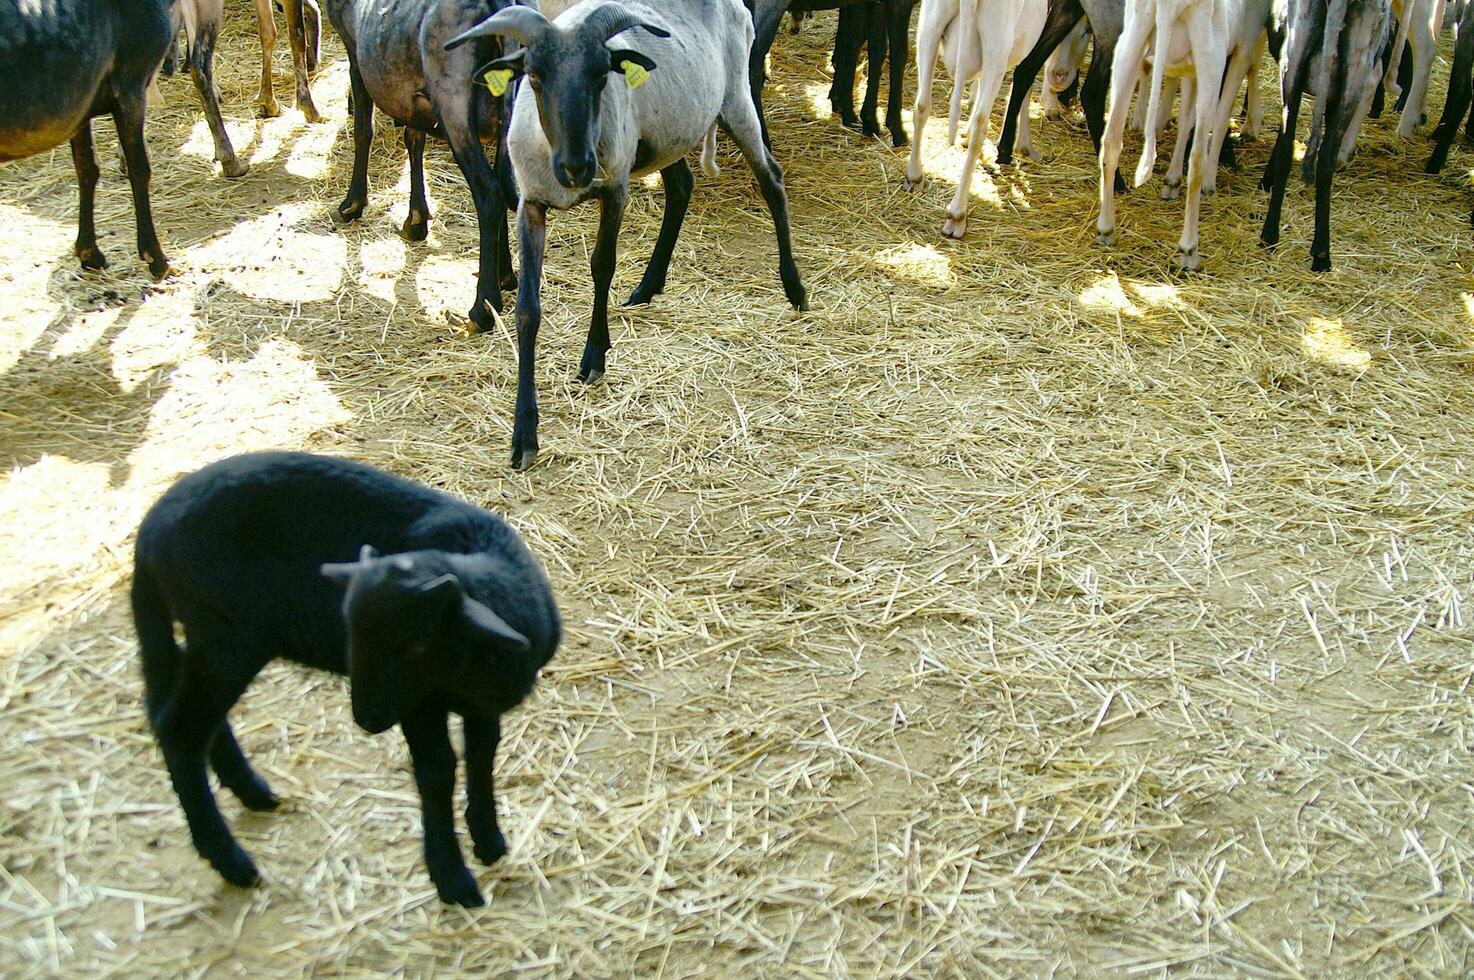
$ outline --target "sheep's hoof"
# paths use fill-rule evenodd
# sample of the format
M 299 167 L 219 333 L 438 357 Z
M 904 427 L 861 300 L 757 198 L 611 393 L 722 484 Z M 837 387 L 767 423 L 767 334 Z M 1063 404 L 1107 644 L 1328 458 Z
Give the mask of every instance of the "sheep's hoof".
M 1201 256 L 1195 245 L 1192 249 L 1188 250 L 1179 249 L 1178 253 L 1174 260 L 1174 265 L 1181 270 L 1189 272 L 1196 271 L 1201 267 Z
M 402 235 L 408 242 L 422 242 L 428 237 L 428 226 L 430 215 L 411 209 L 402 226 Z
M 335 210 L 335 218 L 340 223 L 350 223 L 360 218 L 364 211 L 366 204 L 365 200 L 348 197 Z
M 239 845 L 232 842 L 229 850 L 217 859 L 211 859 L 210 863 L 227 882 L 240 888 L 251 888 L 261 883 L 261 876 L 250 858 Z
M 527 445 L 518 445 L 514 438 L 514 446 L 510 462 L 513 469 L 522 472 L 529 470 L 533 465 L 538 454 L 538 445 L 535 437 L 529 441 Z
M 477 334 L 490 332 L 496 324 L 491 303 L 486 300 L 481 300 L 473 305 L 467 316 L 472 326 L 472 331 Z
M 902 187 L 904 191 L 913 192 L 923 191 L 927 183 L 925 175 L 921 175 L 914 178 L 908 175 L 903 181 Z
M 470 908 L 483 907 L 485 903 L 474 877 L 468 869 L 463 866 L 454 871 L 442 874 L 435 883 L 439 898 L 443 903 Z
M 78 246 L 75 251 L 81 265 L 85 269 L 102 269 L 107 267 L 107 260 L 104 253 L 94 244 L 87 246 Z
M 1115 228 L 1105 229 L 1100 229 L 1098 225 L 1096 240 L 1102 246 L 1112 247 L 1116 244 L 1117 236 L 1117 232 Z
M 484 864 L 490 865 L 495 863 L 507 853 L 507 848 L 505 840 L 499 829 L 492 831 L 488 839 L 484 841 L 478 840 L 474 843 L 473 850 L 475 857 Z
M 257 112 L 259 117 L 264 119 L 275 118 L 281 115 L 282 108 L 279 102 L 273 97 L 270 99 L 257 102 Z
M 1324 253 L 1312 254 L 1311 270 L 1318 273 L 1331 271 L 1332 265 L 1329 252 L 1322 252 Z
M 1175 200 L 1181 197 L 1181 181 L 1166 180 L 1160 191 L 1160 197 L 1164 200 Z
M 233 179 L 242 177 L 249 172 L 249 166 L 239 161 L 234 155 L 221 161 L 222 174 L 227 178 Z
M 965 216 L 961 218 L 955 218 L 949 215 L 942 225 L 942 236 L 960 241 L 964 236 L 967 228 L 967 219 Z
M 171 274 L 171 270 L 166 256 L 161 253 L 155 255 L 151 253 L 145 252 L 140 254 L 140 258 L 144 260 L 151 274 L 157 279 L 162 279 Z

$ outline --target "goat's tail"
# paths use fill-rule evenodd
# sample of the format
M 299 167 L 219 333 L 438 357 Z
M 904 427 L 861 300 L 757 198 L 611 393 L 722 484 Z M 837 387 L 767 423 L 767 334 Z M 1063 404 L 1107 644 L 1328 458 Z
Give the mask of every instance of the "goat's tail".
M 175 640 L 173 615 L 153 576 L 139 564 L 135 569 L 130 596 L 135 625 L 139 638 L 145 689 L 146 712 L 151 724 L 156 724 L 160 714 L 172 698 L 179 679 L 183 656 Z
M 961 0 L 960 5 L 958 28 L 954 34 L 952 75 L 953 87 L 949 108 L 948 145 L 955 145 L 960 120 L 961 104 L 968 80 L 964 75 L 965 67 L 965 52 L 979 45 L 974 17 L 977 0 Z
M 720 168 L 717 162 L 717 123 L 713 122 L 702 142 L 702 149 L 700 159 L 700 169 L 703 175 L 712 179 L 720 174 Z
M 1161 109 L 1161 96 L 1166 65 L 1169 55 L 1172 26 L 1175 19 L 1176 5 L 1164 0 L 1158 0 L 1155 6 L 1155 36 L 1151 83 L 1146 114 L 1143 120 L 1144 141 L 1134 180 L 1135 186 L 1140 186 L 1150 180 L 1154 168 L 1157 151 L 1157 122 Z

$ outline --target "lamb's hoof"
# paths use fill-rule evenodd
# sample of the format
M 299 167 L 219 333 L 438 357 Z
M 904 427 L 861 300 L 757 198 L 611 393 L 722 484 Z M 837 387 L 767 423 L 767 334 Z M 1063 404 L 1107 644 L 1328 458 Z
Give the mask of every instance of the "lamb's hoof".
M 1160 192 L 1161 199 L 1166 200 L 1175 200 L 1181 197 L 1181 180 L 1174 182 L 1170 181 L 1164 182 Z
M 474 843 L 473 850 L 475 857 L 484 864 L 490 865 L 495 863 L 507 853 L 507 846 L 504 838 L 499 830 L 495 830 L 484 843 L 479 840 Z
M 1197 271 L 1201 265 L 1201 259 L 1199 250 L 1195 247 L 1190 250 L 1186 251 L 1180 249 L 1174 260 L 1174 265 L 1182 271 L 1191 272 Z
M 77 247 L 75 251 L 81 265 L 85 269 L 93 270 L 106 268 L 108 263 L 104 253 L 95 245 Z
M 222 172 L 225 177 L 231 179 L 239 178 L 245 176 L 249 171 L 249 166 L 233 156 L 221 162 Z
M 335 209 L 334 216 L 339 223 L 350 223 L 359 219 L 362 215 L 366 205 L 366 200 L 355 200 L 351 197 L 346 199 Z
M 251 888 L 261 883 L 262 879 L 250 857 L 236 844 L 232 843 L 231 849 L 221 856 L 209 861 L 215 870 L 230 884 L 243 888 Z
M 412 209 L 409 213 L 402 226 L 402 235 L 408 242 L 422 242 L 428 237 L 428 225 L 430 216 L 416 211 Z
M 963 217 L 959 219 L 949 215 L 942 225 L 942 236 L 960 241 L 965 235 L 967 227 L 967 218 Z
M 909 192 L 918 192 L 924 190 L 927 182 L 924 174 L 914 178 L 908 176 L 903 179 L 902 189 Z
M 483 907 L 485 903 L 474 877 L 470 871 L 463 866 L 455 871 L 443 874 L 434 882 L 440 900 L 446 904 L 472 908 Z
M 1103 246 L 1112 247 L 1116 244 L 1117 236 L 1117 232 L 1115 228 L 1107 230 L 1101 230 L 1098 226 L 1096 238 L 1097 243 Z
M 274 97 L 268 101 L 261 101 L 257 103 L 257 113 L 259 117 L 264 119 L 275 118 L 281 115 L 283 109 L 279 103 Z

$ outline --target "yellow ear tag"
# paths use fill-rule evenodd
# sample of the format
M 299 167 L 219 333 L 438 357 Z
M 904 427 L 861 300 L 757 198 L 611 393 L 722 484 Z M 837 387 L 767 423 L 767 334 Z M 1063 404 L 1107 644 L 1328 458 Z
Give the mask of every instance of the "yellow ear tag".
M 626 60 L 621 63 L 621 67 L 625 76 L 627 84 L 630 89 L 635 89 L 646 82 L 649 77 L 649 71 L 637 63 L 630 60 Z
M 514 73 L 511 69 L 499 69 L 486 72 L 484 79 L 485 83 L 492 96 L 501 97 L 507 90 Z

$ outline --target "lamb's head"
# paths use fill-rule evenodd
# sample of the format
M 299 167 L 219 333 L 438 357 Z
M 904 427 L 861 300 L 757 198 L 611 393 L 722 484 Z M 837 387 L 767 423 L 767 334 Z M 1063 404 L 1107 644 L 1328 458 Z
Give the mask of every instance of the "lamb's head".
M 597 175 L 601 99 L 611 73 L 618 73 L 634 88 L 657 66 L 646 54 L 609 44 L 613 37 L 637 26 L 659 37 L 671 36 L 613 0 L 596 5 L 585 17 L 566 26 L 549 21 L 538 11 L 528 6 L 507 6 L 446 43 L 447 50 L 479 36 L 504 35 L 523 46 L 477 69 L 476 78 L 496 91 L 523 74 L 535 95 L 541 126 L 552 151 L 551 163 L 554 176 L 563 187 L 576 191 L 587 190 Z
M 380 556 L 370 545 L 363 545 L 358 562 L 323 564 L 321 574 L 345 588 L 343 612 L 347 630 L 349 672 L 353 718 L 366 731 L 376 734 L 390 728 L 430 693 L 438 691 L 475 697 L 477 680 L 494 678 L 499 653 L 526 654 L 530 642 L 483 603 L 467 595 L 442 552 L 429 551 Z

